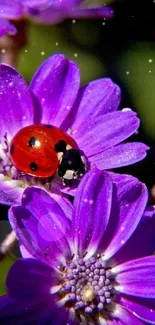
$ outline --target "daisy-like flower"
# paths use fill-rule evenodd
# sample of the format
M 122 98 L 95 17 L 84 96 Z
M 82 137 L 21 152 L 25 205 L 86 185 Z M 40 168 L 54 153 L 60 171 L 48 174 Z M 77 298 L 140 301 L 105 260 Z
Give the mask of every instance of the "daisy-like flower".
M 75 63 L 66 59 L 63 55 L 59 54 L 51 57 L 44 62 L 38 70 L 32 80 L 29 89 L 23 79 L 16 70 L 9 66 L 2 64 L 0 66 L 0 156 L 0 202 L 9 205 L 19 202 L 24 188 L 30 185 L 34 185 L 43 186 L 51 192 L 55 191 L 59 192 L 62 182 L 57 183 L 54 179 L 49 183 L 49 180 L 32 177 L 24 174 L 15 168 L 10 161 L 10 144 L 17 132 L 26 126 L 37 124 L 53 125 L 63 130 L 64 132 L 69 134 L 78 146 L 79 150 L 83 152 L 87 165 L 87 170 L 91 169 L 94 165 L 101 169 L 109 169 L 132 164 L 144 158 L 146 154 L 147 146 L 141 143 L 121 143 L 134 133 L 139 128 L 139 120 L 133 111 L 126 109 L 121 111 L 117 111 L 120 100 L 120 88 L 109 79 L 101 79 L 93 81 L 79 89 L 80 85 L 80 78 L 79 69 Z
M 45 24 L 54 24 L 60 22 L 67 18 L 104 18 L 109 19 L 113 17 L 113 12 L 111 8 L 105 5 L 93 7 L 89 6 L 82 1 L 64 0 L 59 1 L 59 0 L 54 1 L 50 0 L 4 0 L 0 0 L 0 37 L 7 33 L 12 35 L 16 33 L 16 29 L 12 21 L 17 21 L 20 19 L 28 19 L 38 23 Z
M 13 228 L 21 244 L 24 258 L 17 261 L 12 267 L 7 277 L 6 284 L 8 295 L 1 298 L 0 303 L 0 322 L 5 325 L 9 324 L 10 319 L 12 325 L 37 324 L 101 325 L 132 324 L 132 325 L 155 324 L 155 256 L 151 255 L 155 248 L 154 232 L 155 226 L 155 215 L 154 208 L 145 209 L 147 201 L 147 191 L 145 185 L 134 178 L 130 177 L 116 186 L 108 173 L 94 169 L 85 175 L 78 188 L 74 201 L 73 208 L 63 211 L 63 202 L 61 206 L 44 190 L 32 187 L 28 188 L 24 191 L 21 205 L 10 208 L 9 218 Z

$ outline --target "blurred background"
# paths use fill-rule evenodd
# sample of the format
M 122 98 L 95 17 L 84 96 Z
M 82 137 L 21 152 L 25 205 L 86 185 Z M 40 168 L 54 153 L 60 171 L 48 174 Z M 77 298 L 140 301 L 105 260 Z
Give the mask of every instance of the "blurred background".
M 54 53 L 63 53 L 69 58 L 77 62 L 81 70 L 81 84 L 84 84 L 91 80 L 103 77 L 110 77 L 122 88 L 122 95 L 121 108 L 126 107 L 130 107 L 137 112 L 141 120 L 141 126 L 138 133 L 132 137 L 131 141 L 142 141 L 151 147 L 147 157 L 143 161 L 132 166 L 120 169 L 119 173 L 129 173 L 137 177 L 142 181 L 146 183 L 150 191 L 155 183 L 155 0 L 149 0 L 145 1 L 137 0 L 108 0 L 103 3 L 110 4 L 114 10 L 114 17 L 111 21 L 101 20 L 77 20 L 67 21 L 55 26 L 40 26 L 29 24 L 28 39 L 28 43 L 22 51 L 18 65 L 18 69 L 29 83 L 33 74 L 42 61 Z M 4 282 L 7 271 L 15 258 L 13 254 L 0 263 L 0 295 L 5 293 Z M 1 222 L 0 235 L 0 242 L 9 231 L 9 227 L 7 219 L 8 207 L 0 206 L 0 218 Z M 155 203 L 155 196 L 150 196 L 150 202 Z

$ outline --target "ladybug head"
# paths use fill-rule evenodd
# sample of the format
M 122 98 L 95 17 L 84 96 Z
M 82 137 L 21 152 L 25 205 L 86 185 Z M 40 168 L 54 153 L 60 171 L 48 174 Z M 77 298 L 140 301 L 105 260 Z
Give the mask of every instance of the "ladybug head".
M 83 156 L 80 151 L 81 150 L 75 149 L 69 149 L 64 152 L 58 168 L 58 174 L 63 180 L 65 184 L 72 180 L 73 179 L 79 179 L 83 176 L 86 171 L 86 165 L 85 160 Z

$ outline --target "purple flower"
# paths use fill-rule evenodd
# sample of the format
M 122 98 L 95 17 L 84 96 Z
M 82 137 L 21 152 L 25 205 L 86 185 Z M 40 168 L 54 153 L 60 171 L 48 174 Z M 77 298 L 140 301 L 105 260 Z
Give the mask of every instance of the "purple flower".
M 12 267 L 5 282 L 9 295 L 0 299 L 0 323 L 6 325 L 11 318 L 13 324 L 54 324 L 76 324 L 99 325 L 104 324 L 109 325 L 124 324 L 141 325 L 146 323 L 155 324 L 155 257 L 153 253 L 155 249 L 154 231 L 155 227 L 155 211 L 153 207 L 145 209 L 147 201 L 147 191 L 145 185 L 132 177 L 122 181 L 116 186 L 112 181 L 109 173 L 94 169 L 85 175 L 78 188 L 74 201 L 73 208 L 69 207 L 63 211 L 63 202 L 61 206 L 44 190 L 32 187 L 25 189 L 21 205 L 11 207 L 9 213 L 9 219 L 22 247 L 24 259 L 18 260 Z
M 15 26 L 8 20 L 16 20 L 22 18 L 23 14 L 23 11 L 22 0 L 14 0 L 12 3 L 12 0 L 1 0 L 0 3 L 0 37 L 7 33 L 13 35 L 16 33 L 16 29 Z
M 113 12 L 111 8 L 105 5 L 94 7 L 89 6 L 84 4 L 84 1 L 64 0 L 60 1 L 38 0 L 0 0 L 0 37 L 7 33 L 12 35 L 16 33 L 16 29 L 13 24 L 9 22 L 9 20 L 14 21 L 12 20 L 16 20 L 27 17 L 35 22 L 43 24 L 54 24 L 59 22 L 67 18 L 105 18 L 109 19 L 113 17 Z
M 12 139 L 20 129 L 28 125 L 40 123 L 53 125 L 59 127 L 70 135 L 76 142 L 79 148 L 84 154 L 87 161 L 88 169 L 95 165 L 100 169 L 110 169 L 135 163 L 145 157 L 148 147 L 141 143 L 121 143 L 134 133 L 139 128 L 139 120 L 134 112 L 128 109 L 117 111 L 120 100 L 120 88 L 109 79 L 101 79 L 93 81 L 79 89 L 80 83 L 80 78 L 79 69 L 75 63 L 66 59 L 63 55 L 58 54 L 51 57 L 43 63 L 36 73 L 32 80 L 29 89 L 23 79 L 16 70 L 9 66 L 2 64 L 0 66 L 0 153 L 1 160 L 0 171 L 0 203 L 9 204 L 19 203 L 24 187 L 32 185 L 44 186 L 48 191 L 59 193 L 62 186 L 59 176 L 59 181 L 54 180 L 50 183 L 24 174 L 18 171 L 12 164 L 10 160 L 9 146 Z M 74 190 L 66 193 L 73 194 Z
M 101 169 L 109 169 L 126 165 L 131 164 L 144 158 L 148 147 L 140 143 L 121 143 L 138 129 L 139 121 L 136 115 L 133 111 L 126 109 L 122 111 L 116 111 L 120 101 L 120 88 L 109 79 L 101 79 L 91 82 L 87 85 L 79 89 L 80 81 L 79 69 L 74 62 L 68 60 L 62 55 L 54 55 L 43 63 L 43 64 L 36 73 L 31 83 L 29 89 L 23 79 L 16 70 L 3 64 L 0 65 L 0 107 L 2 107 L 0 114 L 0 130 L 1 128 L 0 141 L 1 164 L 0 173 L 0 203 L 11 204 L 19 202 L 24 187 L 31 185 L 41 185 L 38 179 L 20 173 L 10 162 L 9 146 L 12 139 L 19 130 L 28 125 L 39 123 L 50 124 L 59 127 L 69 134 L 77 142 L 79 149 L 83 151 L 90 169 L 95 165 Z M 52 192 L 60 189 L 60 185 L 53 181 L 45 185 L 48 190 Z

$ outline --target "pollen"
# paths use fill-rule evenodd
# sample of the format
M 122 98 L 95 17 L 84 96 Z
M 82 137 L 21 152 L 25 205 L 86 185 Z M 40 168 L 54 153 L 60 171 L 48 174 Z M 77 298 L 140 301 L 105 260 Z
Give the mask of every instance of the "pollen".
M 63 301 L 66 305 L 68 307 L 74 308 L 75 312 L 84 316 L 87 317 L 87 315 L 95 315 L 102 311 L 107 310 L 107 306 L 112 302 L 112 296 L 113 288 L 111 276 L 111 273 L 106 265 L 106 262 L 103 261 L 100 255 L 98 255 L 86 260 L 83 258 L 74 258 L 72 261 L 68 262 L 63 272 L 62 284 L 59 291 L 60 301 Z
M 82 294 L 83 296 L 83 300 L 87 302 L 91 302 L 95 297 L 95 291 L 91 288 L 87 288 L 86 290 L 85 288 Z

